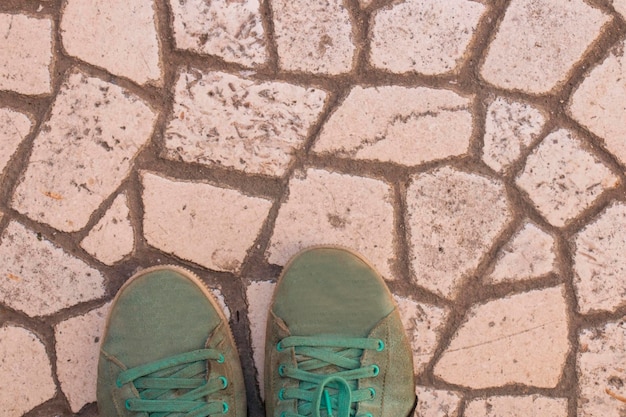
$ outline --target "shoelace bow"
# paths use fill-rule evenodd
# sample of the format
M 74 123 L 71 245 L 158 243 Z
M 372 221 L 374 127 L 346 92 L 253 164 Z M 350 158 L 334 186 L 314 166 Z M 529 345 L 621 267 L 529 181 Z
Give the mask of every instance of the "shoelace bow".
M 295 350 L 297 366 L 281 364 L 278 370 L 280 376 L 300 380 L 299 388 L 282 388 L 278 395 L 280 400 L 298 400 L 297 414 L 289 412 L 283 413 L 280 417 L 352 417 L 356 415 L 356 403 L 373 399 L 377 392 L 372 388 L 359 388 L 359 379 L 376 377 L 380 369 L 375 365 L 361 367 L 361 356 L 365 350 L 384 350 L 384 344 L 380 339 L 325 337 L 307 337 L 291 336 L 280 341 L 277 346 L 278 351 L 291 347 Z M 323 369 L 331 366 L 340 371 L 328 373 Z
M 214 415 L 225 414 L 228 410 L 228 403 L 220 401 L 206 402 L 206 396 L 227 388 L 228 380 L 223 376 L 214 377 L 207 380 L 207 360 L 213 360 L 223 364 L 224 356 L 215 349 L 202 349 L 173 356 L 128 369 L 120 373 L 116 382 L 119 388 L 127 383 L 132 383 L 140 394 L 140 398 L 131 398 L 126 401 L 126 408 L 131 411 L 146 412 L 152 417 L 166 417 L 173 413 L 187 417 L 206 417 Z

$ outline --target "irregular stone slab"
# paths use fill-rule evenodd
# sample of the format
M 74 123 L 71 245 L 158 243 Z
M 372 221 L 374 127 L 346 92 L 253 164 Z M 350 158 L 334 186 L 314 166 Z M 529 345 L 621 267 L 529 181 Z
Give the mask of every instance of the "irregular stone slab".
M 134 156 L 150 138 L 157 115 L 137 97 L 116 85 L 73 71 L 63 84 L 52 107 L 50 120 L 44 123 L 34 143 L 28 167 L 22 177 L 13 197 L 12 207 L 36 221 L 46 223 L 62 231 L 71 232 L 79 230 L 84 227 L 92 213 L 121 183 L 130 171 Z
M 0 66 L 0 90 L 8 90 L 23 94 L 32 95 L 50 94 L 52 92 L 51 75 L 53 68 L 53 23 L 51 19 L 45 18 L 33 18 L 19 14 L 0 14 Z
M 621 162 L 626 164 L 626 144 L 623 139 L 626 135 L 626 127 L 624 123 L 626 116 L 626 86 L 622 81 L 626 76 L 626 59 L 623 53 L 626 43 L 621 43 L 616 50 L 588 75 L 572 96 L 569 108 L 569 114 L 592 132 L 604 139 L 607 149 L 617 157 Z M 624 9 L 626 12 L 626 2 L 624 2 Z
M 148 172 L 142 172 L 144 214 L 143 225 L 145 238 L 150 245 L 179 257 L 218 271 L 238 271 L 249 249 L 253 244 L 268 214 L 272 203 L 266 199 L 247 196 L 237 191 L 218 187 L 204 183 L 194 183 L 167 179 Z
M 475 399 L 468 403 L 464 413 L 464 417 L 530 417 L 539 416 L 568 417 L 567 404 L 567 399 L 563 398 L 551 398 L 538 395 L 531 395 L 529 396 L 499 396 L 489 397 L 485 399 Z
M 67 0 L 62 11 L 60 30 L 63 45 L 68 54 L 105 69 L 114 74 L 126 77 L 140 84 L 150 83 L 161 85 L 162 77 L 160 49 L 155 18 L 155 6 L 152 0 L 92 0 L 88 1 L 76 0 Z
M 409 231 L 410 259 L 414 274 L 413 278 L 416 283 L 446 298 L 454 298 L 461 283 L 477 267 L 480 260 L 490 248 L 494 239 L 503 229 L 511 216 L 504 187 L 502 183 L 477 175 L 445 167 L 437 170 L 414 176 L 407 190 L 407 223 Z
M 15 326 L 0 327 L 0 379 L 3 383 L 3 387 L 0 391 L 0 407 L 3 411 L 3 416 L 10 417 L 19 417 L 38 405 L 52 398 L 55 394 L 56 388 L 52 375 L 50 363 L 43 344 L 38 337 L 26 329 Z
M 569 349 L 567 309 L 562 286 L 528 292 L 489 302 L 474 307 L 468 312 L 466 320 L 457 331 L 449 345 L 434 369 L 435 375 L 450 383 L 477 389 L 502 386 L 510 384 L 522 384 L 536 387 L 553 388 L 558 384 Z
M 122 259 L 132 251 L 134 247 L 134 231 L 129 218 L 130 214 L 125 194 L 120 194 L 113 202 L 109 209 L 98 223 L 93 228 L 85 239 L 81 243 L 81 247 L 102 262 L 109 266 Z
M 7 108 L 0 108 L 0 173 L 4 170 L 7 164 L 21 142 L 29 133 L 32 126 L 32 122 L 27 115 Z
M 344 5 L 342 0 L 270 0 L 273 16 L 275 41 L 277 46 L 280 68 L 290 71 L 317 73 L 333 75 L 347 72 L 352 69 L 355 47 L 352 41 L 352 24 L 350 16 Z
M 265 343 L 269 309 L 276 284 L 271 282 L 260 281 L 262 282 L 252 282 L 247 288 L 246 293 L 248 304 L 248 316 L 250 323 L 250 330 L 253 353 L 253 357 L 257 373 L 257 383 L 259 387 L 261 398 L 265 399 L 264 373 Z
M 295 150 L 301 148 L 324 106 L 327 94 L 321 90 L 304 88 L 281 82 L 260 82 L 219 72 L 207 73 L 192 71 L 180 73 L 176 86 L 176 94 L 173 112 L 165 133 L 166 158 L 209 165 L 225 166 L 251 173 L 275 176 L 283 175 L 292 159 Z
M 509 242 L 499 251 L 493 272 L 487 276 L 487 280 L 492 283 L 511 282 L 543 276 L 553 271 L 555 267 L 556 258 L 555 251 L 555 242 L 554 237 L 545 232 L 532 223 L 526 222 L 523 226 Z
M 486 81 L 500 88 L 519 90 L 533 94 L 545 94 L 565 82 L 571 69 L 587 50 L 595 39 L 600 35 L 602 26 L 611 19 L 599 10 L 590 6 L 583 0 L 573 0 L 566 2 L 556 2 L 548 0 L 513 0 L 508 7 L 504 18 L 500 24 L 498 32 L 489 47 L 485 62 L 481 69 L 481 75 Z
M 339 174 L 317 169 L 310 169 L 305 172 L 297 172 L 290 180 L 288 198 L 280 208 L 267 252 L 269 263 L 283 265 L 294 255 L 302 249 L 316 245 L 331 244 L 347 247 L 358 252 L 371 261 L 385 278 L 392 279 L 391 266 L 395 259 L 394 238 L 393 234 L 394 226 L 393 193 L 388 184 L 374 179 Z
M 425 162 L 463 154 L 467 152 L 473 127 L 469 98 L 462 97 L 451 91 L 425 88 L 408 88 L 395 86 L 364 88 L 358 86 L 353 88 L 349 95 L 324 126 L 313 150 L 319 153 L 329 153 L 347 158 L 396 162 L 403 165 L 412 166 Z
M 615 311 L 618 307 L 626 305 L 626 259 L 624 255 L 626 250 L 626 205 L 621 203 L 615 203 L 608 208 L 592 223 L 579 232 L 575 237 L 576 251 L 574 257 L 574 285 L 577 298 L 579 311 L 584 314 L 599 311 Z
M 441 333 L 449 315 L 449 310 L 422 303 L 418 303 L 408 298 L 398 296 L 394 296 L 396 302 L 398 306 L 402 321 L 412 346 L 414 369 L 416 375 L 421 374 L 434 355 L 440 339 Z
M 100 345 L 100 339 L 104 332 L 106 320 L 110 306 L 110 302 L 98 308 L 94 309 L 83 315 L 71 318 L 60 323 L 55 326 L 56 351 L 57 359 L 57 373 L 61 388 L 68 400 L 72 411 L 76 413 L 86 404 L 96 401 L 97 369 Z
M 479 21 L 486 8 L 478 2 L 463 0 L 447 0 L 443 2 L 436 0 L 408 0 L 374 12 L 372 23 L 372 38 L 370 52 L 370 62 L 375 67 L 385 69 L 395 73 L 416 72 L 428 75 L 444 74 L 455 71 L 465 59 L 465 52 L 476 30 Z
M 577 370 L 579 389 L 578 404 L 577 408 L 579 417 L 623 417 L 626 413 L 626 378 L 624 366 L 626 362 L 626 316 L 616 322 L 610 322 L 604 325 L 589 329 L 583 329 L 579 335 L 579 348 L 577 360 Z
M 619 178 L 597 158 L 583 147 L 581 141 L 568 130 L 560 129 L 547 136 L 528 158 L 523 172 L 519 175 L 516 181 L 517 185 L 528 194 L 537 209 L 551 224 L 561 227 L 574 218 L 591 205 L 602 192 L 619 184 Z
M 105 291 L 102 274 L 79 259 L 72 256 L 42 237 L 16 222 L 11 222 L 3 232 L 0 247 L 0 257 L 3 261 L 0 265 L 0 301 L 12 308 L 23 312 L 30 316 L 41 316 L 51 314 L 79 303 L 103 297 Z
M 510 165 L 518 160 L 522 152 L 534 142 L 542 130 L 546 120 L 541 111 L 528 104 L 499 97 L 491 103 L 487 112 L 482 160 L 497 172 L 504 172 Z
M 214 0 L 210 1 L 200 0 L 170 0 L 169 4 L 172 12 L 174 40 L 177 48 L 220 57 L 227 61 L 241 64 L 250 67 L 262 64 L 267 60 L 266 43 L 263 25 L 259 9 L 260 5 L 258 0 Z
M 427 387 L 417 386 L 416 391 L 418 398 L 416 409 L 415 407 L 414 417 L 460 417 L 459 411 L 461 400 L 460 394 L 453 391 L 439 390 Z

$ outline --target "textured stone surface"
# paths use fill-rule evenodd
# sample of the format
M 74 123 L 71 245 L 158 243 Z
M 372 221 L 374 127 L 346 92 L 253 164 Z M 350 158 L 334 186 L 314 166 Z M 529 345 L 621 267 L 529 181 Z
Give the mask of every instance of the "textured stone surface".
M 619 321 L 609 323 L 594 328 L 584 329 L 580 332 L 579 339 L 580 346 L 578 352 L 577 365 L 578 387 L 579 391 L 577 408 L 579 417 L 623 417 L 626 413 L 626 376 L 625 372 L 626 354 L 624 347 L 626 343 L 626 316 Z
M 565 2 L 546 0 L 513 0 L 508 7 L 494 40 L 490 44 L 484 64 L 481 69 L 481 75 L 487 81 L 501 88 L 519 90 L 534 94 L 546 93 L 564 82 L 572 68 L 599 34 L 601 27 L 611 19 L 599 10 L 590 6 L 584 0 L 573 0 Z
M 196 71 L 181 73 L 176 84 L 176 101 L 165 134 L 166 151 L 164 157 L 209 165 L 225 166 L 252 173 L 279 176 L 283 174 L 291 162 L 294 150 L 301 148 L 325 103 L 326 93 L 321 90 L 301 87 L 285 83 L 256 81 L 218 72 L 204 74 Z
M 144 235 L 149 244 L 166 252 L 215 270 L 224 271 L 237 271 L 254 241 L 270 209 L 271 202 L 265 199 L 247 196 L 237 191 L 206 184 L 170 180 L 144 171 L 142 179 L 144 189 L 143 200 L 145 212 L 143 221 Z
M 464 417 L 530 417 L 539 416 L 568 417 L 567 404 L 567 399 L 563 398 L 551 398 L 538 395 L 531 395 L 529 396 L 497 396 L 472 400 L 467 406 L 464 413 Z
M 460 417 L 459 411 L 461 400 L 460 396 L 457 392 L 442 390 L 438 390 L 427 387 L 417 386 L 416 389 L 416 393 L 418 397 L 418 402 L 415 410 L 414 417 Z
M 85 404 L 96 401 L 97 368 L 100 345 L 100 339 L 103 334 L 108 313 L 110 306 L 110 302 L 100 307 L 92 310 L 85 314 L 65 320 L 54 327 L 55 332 L 57 363 L 57 373 L 62 390 L 68 399 L 73 412 L 78 412 Z
M 418 303 L 408 298 L 396 296 L 395 300 L 398 306 L 402 321 L 410 341 L 413 351 L 413 360 L 415 373 L 418 374 L 422 373 L 434 355 L 440 339 L 441 333 L 446 322 L 449 313 L 446 309 L 435 306 L 422 303 Z
M 487 277 L 488 281 L 495 283 L 515 281 L 532 278 L 539 277 L 549 273 L 554 270 L 556 258 L 554 237 L 543 231 L 532 223 L 526 222 L 523 226 L 503 248 L 498 253 L 494 270 Z
M 528 104 L 499 97 L 490 104 L 487 110 L 483 152 L 482 158 L 484 162 L 496 171 L 502 172 L 519 159 L 521 153 L 536 140 L 545 123 L 545 117 L 538 109 Z
M 328 74 L 340 74 L 350 71 L 353 65 L 353 58 L 355 47 L 352 42 L 352 29 L 350 16 L 344 5 L 342 0 L 270 0 L 274 21 L 274 36 L 278 51 L 279 65 L 284 70 Z
M 47 315 L 79 303 L 102 297 L 105 292 L 103 277 L 99 271 L 90 267 L 81 260 L 74 257 L 41 236 L 27 229 L 19 223 L 11 222 L 2 235 L 0 246 L 0 301 L 14 309 L 22 311 L 30 316 Z
M 93 228 L 85 239 L 81 242 L 81 246 L 88 252 L 105 264 L 111 265 L 120 260 L 130 253 L 133 249 L 134 245 L 134 231 L 129 218 L 129 210 L 125 193 L 121 194 L 116 197 L 111 206 L 102 218 Z
M 266 45 L 264 30 L 259 9 L 260 5 L 258 0 L 215 0 L 211 1 L 199 0 L 170 0 L 169 4 L 172 9 L 174 38 L 177 48 L 220 57 L 229 62 L 233 62 L 248 66 L 256 66 L 265 62 L 267 58 Z
M 591 153 L 584 148 L 582 142 L 569 131 L 564 129 L 560 129 L 548 135 L 528 158 L 524 169 L 516 181 L 517 185 L 525 191 L 541 214 L 552 224 L 558 227 L 564 226 L 567 222 L 576 217 L 580 212 L 589 207 L 600 194 L 607 189 L 617 186 L 620 180 Z
M 257 383 L 259 387 L 261 398 L 264 398 L 264 372 L 265 344 L 267 325 L 267 320 L 269 312 L 269 308 L 272 298 L 274 290 L 276 284 L 271 282 L 253 282 L 247 287 L 246 292 L 249 312 L 248 316 L 250 323 L 250 334 L 253 351 L 253 357 L 257 373 Z
M 626 259 L 624 255 L 626 250 L 626 205 L 622 203 L 616 203 L 605 210 L 594 222 L 583 229 L 575 238 L 576 251 L 574 257 L 574 285 L 577 297 L 579 311 L 585 314 L 595 311 L 613 311 L 617 308 L 626 304 Z
M 462 97 L 451 91 L 425 88 L 407 88 L 396 86 L 366 88 L 358 87 L 353 88 L 349 95 L 324 126 L 313 150 L 319 153 L 330 153 L 348 158 L 370 160 L 390 161 L 410 166 L 425 162 L 463 154 L 467 152 L 473 125 L 470 110 L 470 99 Z
M 93 212 L 119 185 L 128 174 L 134 156 L 150 137 L 156 117 L 155 113 L 138 98 L 118 86 L 85 75 L 79 72 L 72 72 L 62 86 L 52 107 L 50 119 L 42 127 L 34 143 L 28 167 L 20 181 L 13 198 L 13 208 L 39 222 L 43 222 L 63 231 L 76 231 L 84 227 Z
M 0 75 L 0 90 L 7 90 L 29 95 L 38 95 L 51 93 L 52 89 L 51 80 L 51 73 L 53 66 L 53 23 L 51 19 L 45 18 L 33 18 L 19 14 L 0 14 Z
M 392 204 L 393 194 L 388 184 L 374 179 L 339 174 L 321 170 L 310 169 L 305 172 L 298 172 L 291 179 L 289 185 L 289 196 L 280 208 L 268 250 L 268 259 L 270 263 L 283 265 L 294 255 L 303 248 L 316 245 L 331 244 L 348 247 L 358 252 L 371 261 L 385 278 L 392 279 L 391 266 L 394 259 L 393 233 L 394 215 Z
M 161 84 L 160 44 L 158 39 L 155 18 L 155 6 L 152 0 L 67 0 L 64 4 L 60 26 L 60 30 L 63 46 L 68 54 L 105 69 L 114 74 L 126 77 L 140 84 L 148 83 Z
M 30 131 L 32 126 L 32 122 L 27 115 L 8 108 L 0 108 L 0 172 L 2 172 L 19 145 Z
M 626 85 L 622 82 L 626 75 L 626 59 L 623 54 L 626 44 L 622 42 L 605 60 L 588 75 L 572 96 L 569 111 L 573 118 L 577 120 L 591 131 L 604 139 L 607 149 L 615 155 L 622 163 L 626 164 L 626 143 L 623 139 L 626 135 L 626 126 L 623 122 L 626 117 Z M 623 3 L 626 11 L 626 2 Z
M 414 176 L 407 191 L 407 222 L 409 231 L 410 259 L 413 270 L 413 278 L 416 283 L 446 298 L 453 298 L 463 281 L 473 270 L 490 247 L 494 238 L 499 234 L 509 219 L 510 213 L 503 185 L 495 180 L 445 167 L 437 170 Z
M 429 75 L 442 74 L 454 71 L 463 62 L 467 48 L 473 36 L 485 6 L 477 2 L 465 0 L 408 0 L 394 3 L 390 8 L 381 9 L 374 14 L 372 26 L 372 40 L 370 54 L 370 62 L 375 67 L 385 69 L 395 73 L 416 72 Z
M 540 290 L 536 290 L 485 303 L 474 307 L 470 310 L 464 323 L 459 328 L 434 369 L 434 374 L 448 382 L 476 389 L 502 386 L 515 383 L 544 388 L 555 388 L 561 375 L 569 348 L 568 337 L 567 308 L 563 293 L 563 286 Z
M 21 327 L 7 325 L 0 328 L 0 381 L 3 381 L 3 387 L 0 391 L 0 407 L 3 411 L 2 415 L 6 417 L 19 417 L 33 408 L 51 398 L 55 395 L 56 388 L 53 380 L 51 367 L 44 346 L 37 336 Z

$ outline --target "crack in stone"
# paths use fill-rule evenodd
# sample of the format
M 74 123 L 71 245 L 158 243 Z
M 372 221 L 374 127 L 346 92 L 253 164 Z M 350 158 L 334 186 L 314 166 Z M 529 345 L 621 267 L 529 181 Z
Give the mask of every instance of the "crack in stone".
M 539 325 L 517 332 L 480 343 L 475 344 L 461 347 L 459 348 L 446 350 L 445 354 L 446 353 L 456 352 L 494 343 L 503 340 L 510 338 L 536 330 L 544 327 L 554 323 L 558 323 L 561 321 L 555 320 Z

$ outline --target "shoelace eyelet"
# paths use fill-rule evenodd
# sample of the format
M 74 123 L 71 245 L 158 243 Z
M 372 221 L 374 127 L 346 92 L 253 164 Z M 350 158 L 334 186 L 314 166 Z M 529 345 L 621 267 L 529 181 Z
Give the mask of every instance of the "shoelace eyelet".
M 218 378 L 222 381 L 222 389 L 223 389 L 227 388 L 228 384 L 228 381 L 226 377 L 222 376 Z
M 226 414 L 228 412 L 229 408 L 228 404 L 225 402 L 222 403 L 223 407 L 223 414 Z
M 225 362 L 225 358 L 223 354 L 220 354 L 220 355 L 217 360 L 217 363 L 221 364 Z
M 373 400 L 374 399 L 376 395 L 376 391 L 375 389 L 370 387 L 371 388 L 368 388 L 371 394 L 371 396 L 370 400 Z
M 286 412 L 282 412 L 280 415 L 280 417 L 286 417 Z
M 284 375 L 285 366 L 284 364 L 280 364 L 278 368 L 278 372 L 279 376 L 283 377 Z
M 372 414 L 368 412 L 369 413 L 367 413 L 362 417 L 373 417 L 373 415 Z
M 279 400 L 283 401 L 285 400 L 284 397 L 284 393 L 285 389 L 283 388 L 279 391 L 278 396 Z
M 375 377 L 379 375 L 380 370 L 378 366 L 376 365 L 372 365 L 373 371 L 373 376 Z
M 385 346 L 385 344 L 383 340 L 379 339 L 378 342 L 378 346 L 377 351 L 379 351 L 379 352 L 384 350 Z
M 127 399 L 125 402 L 125 408 L 130 411 L 131 411 L 130 404 L 130 399 Z
M 123 385 L 119 379 L 116 379 L 116 385 L 118 388 L 122 388 L 123 386 Z
M 276 345 L 276 350 L 279 352 L 281 352 L 285 349 L 282 346 L 280 340 Z

